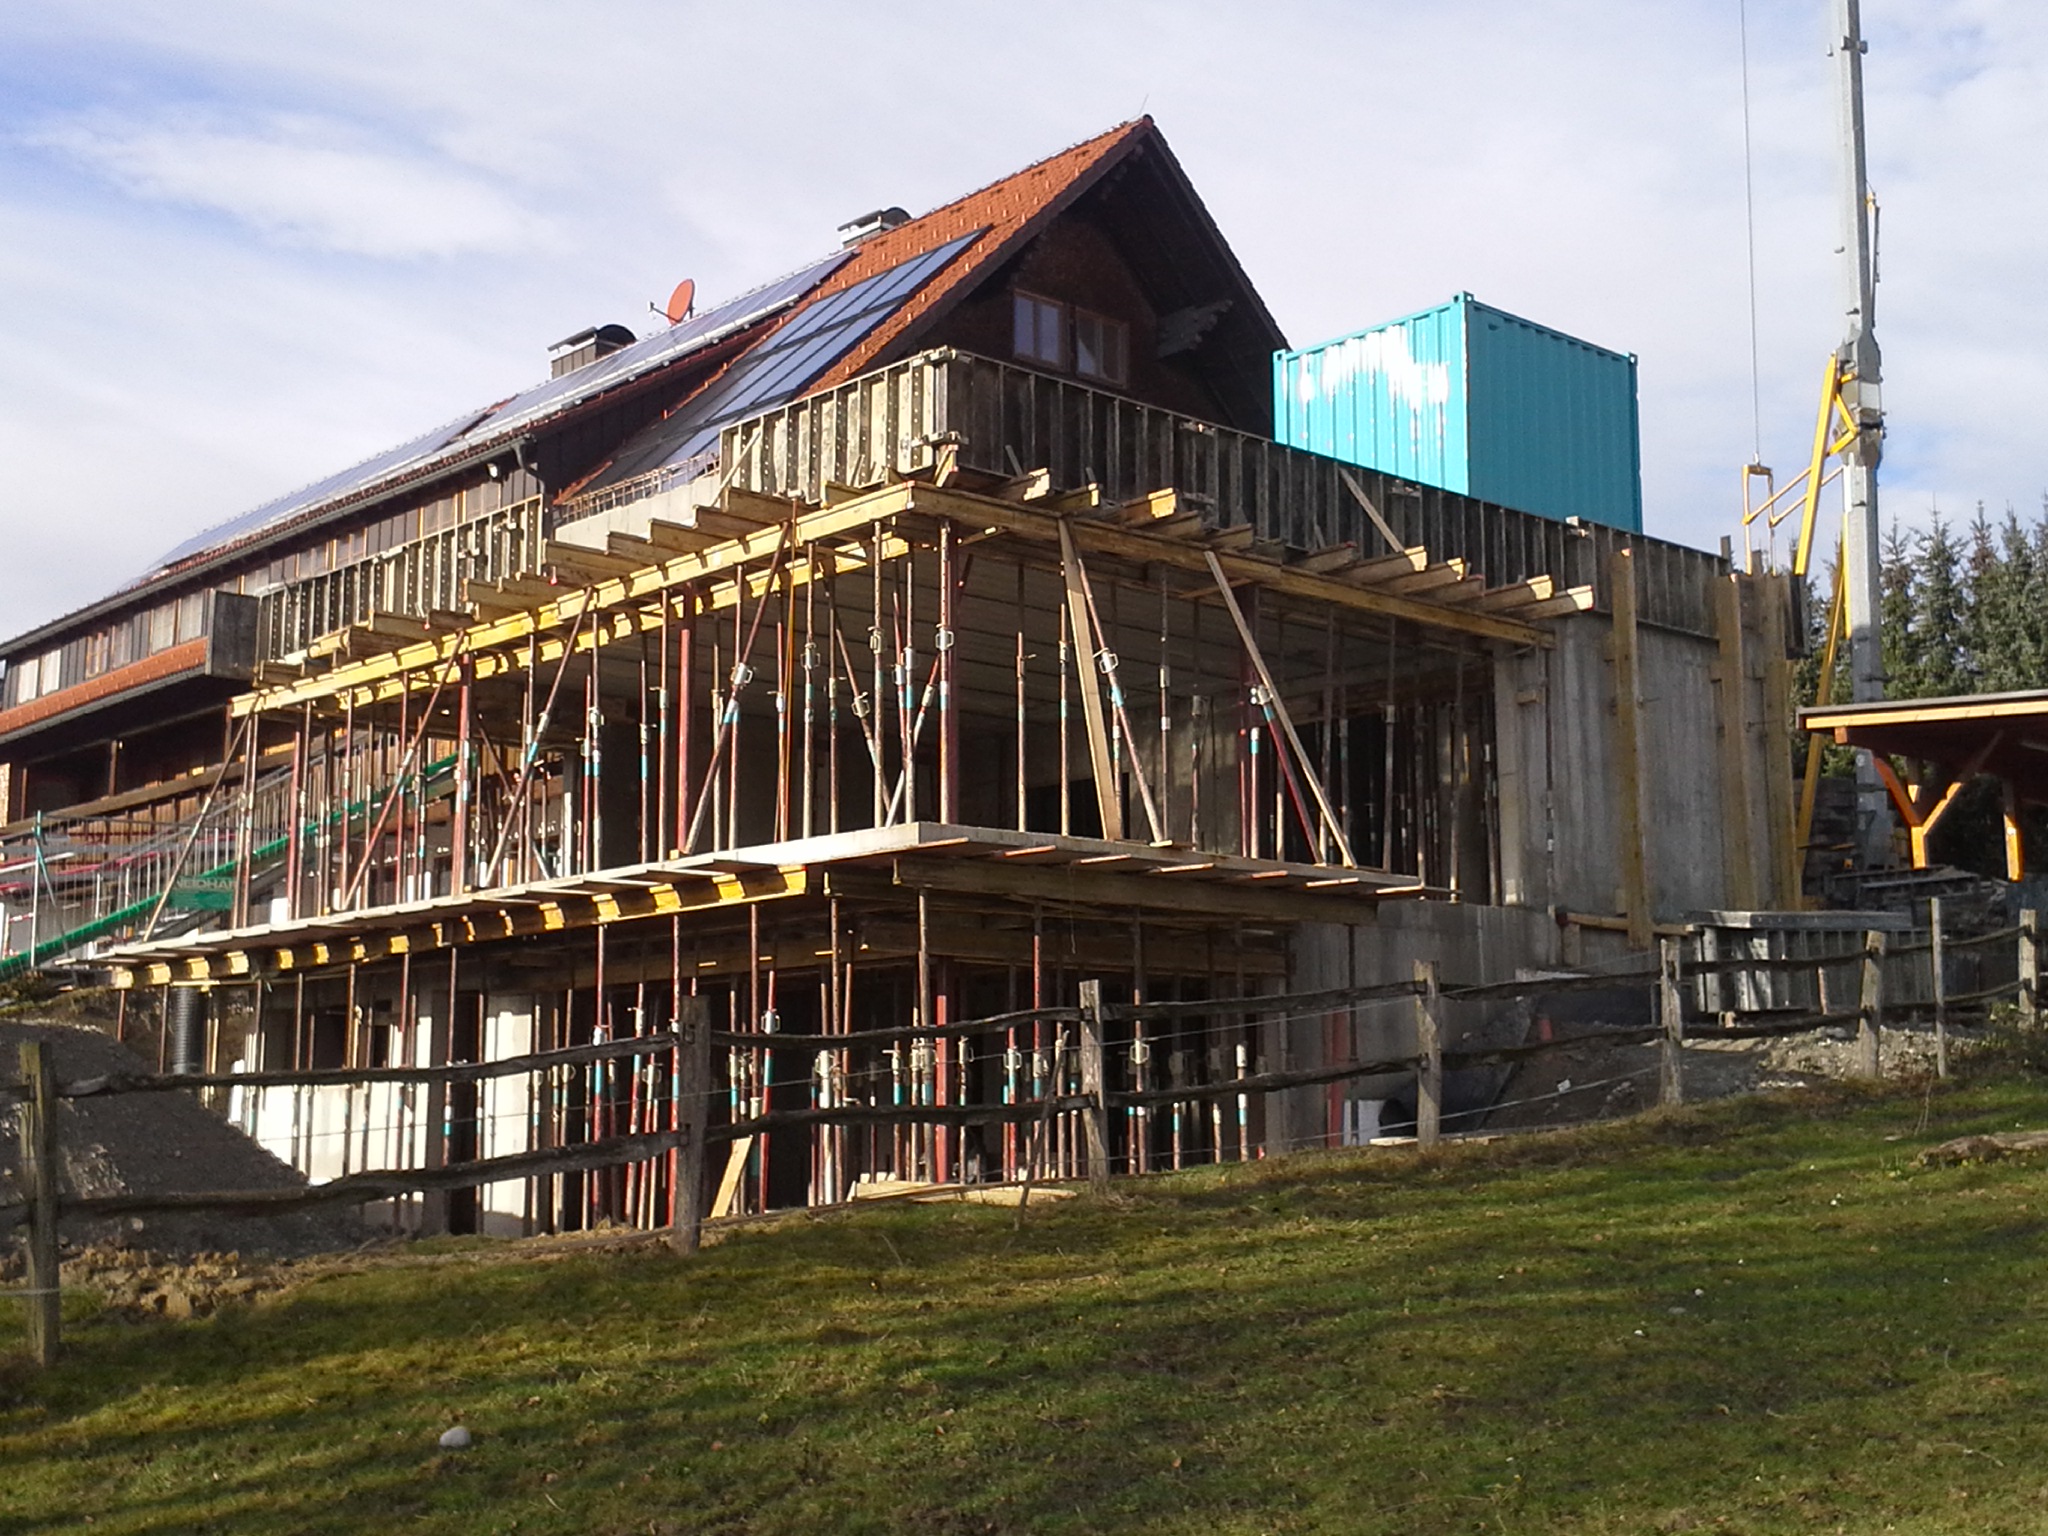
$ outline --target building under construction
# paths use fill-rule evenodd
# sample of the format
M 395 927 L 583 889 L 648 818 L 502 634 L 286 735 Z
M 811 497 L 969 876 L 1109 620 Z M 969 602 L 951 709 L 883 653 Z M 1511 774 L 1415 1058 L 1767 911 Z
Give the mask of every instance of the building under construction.
M 1116 1039 L 1114 1071 L 1133 1084 L 1206 1083 L 1373 1050 L 1410 1027 L 1400 1010 L 1244 1024 L 1230 1000 L 1402 976 L 1423 956 L 1470 980 L 1620 952 L 1697 909 L 1794 905 L 1783 579 L 1601 522 L 1518 510 L 1274 441 L 1274 358 L 1286 343 L 1154 125 L 1140 119 L 915 220 L 892 208 L 856 222 L 825 260 L 702 313 L 680 297 L 654 335 L 595 325 L 561 344 L 548 381 L 191 540 L 130 587 L 0 647 L 7 969 L 84 967 L 124 988 L 125 1029 L 191 1071 L 475 1062 L 661 1029 L 691 995 L 737 1036 L 719 1071 L 731 1119 L 774 1107 L 1012 1103 L 1060 1091 L 1071 1061 L 1037 1011 L 1071 1002 L 1084 978 L 1119 998 L 1219 1003 L 1152 1038 Z M 669 1124 L 675 1075 L 659 1059 L 429 1093 L 394 1085 L 237 1091 L 222 1108 L 311 1177 L 549 1147 Z M 717 1181 L 727 1209 L 833 1202 L 876 1184 L 1071 1175 L 1086 1154 L 1062 1124 L 1029 1152 L 1014 1126 L 811 1128 L 743 1141 Z M 1115 1133 L 1119 1168 L 1176 1166 L 1338 1139 L 1366 1083 L 1127 1116 Z M 531 1179 L 389 1209 L 399 1225 L 516 1232 L 669 1218 L 669 1169 L 657 1161 L 612 1173 Z M 779 1046 L 777 1040 L 908 1027 L 935 1031 L 896 1045 Z

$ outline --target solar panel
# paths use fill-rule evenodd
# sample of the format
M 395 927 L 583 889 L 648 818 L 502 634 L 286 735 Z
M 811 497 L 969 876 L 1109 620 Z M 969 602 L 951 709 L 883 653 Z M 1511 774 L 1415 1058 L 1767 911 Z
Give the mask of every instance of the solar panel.
M 756 346 L 705 389 L 622 454 L 607 479 L 616 480 L 650 469 L 681 463 L 708 451 L 726 425 L 793 399 L 855 347 L 986 231 L 975 231 L 813 303 Z
M 494 435 L 514 429 L 668 363 L 762 319 L 803 297 L 851 258 L 851 251 L 840 251 L 801 270 L 641 340 L 573 372 L 531 388 L 501 406 L 465 436 Z
M 162 569 L 200 552 L 245 536 L 321 502 L 347 494 L 425 458 L 457 439 L 488 413 L 472 411 L 432 431 L 240 515 L 199 532 L 164 555 L 150 569 Z
M 439 428 L 192 536 L 150 566 L 151 573 L 206 551 L 252 535 L 326 502 L 370 487 L 401 472 L 424 465 L 442 451 L 500 436 L 668 363 L 750 325 L 798 301 L 850 259 L 853 252 L 842 250 L 704 313 L 656 333 L 583 368 L 527 390 L 498 406 L 471 412 Z

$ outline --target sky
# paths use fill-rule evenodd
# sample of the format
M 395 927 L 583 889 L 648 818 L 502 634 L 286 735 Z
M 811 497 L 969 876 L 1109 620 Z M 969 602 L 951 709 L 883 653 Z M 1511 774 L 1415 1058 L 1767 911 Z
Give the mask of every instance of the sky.
M 1470 292 L 1489 303 L 1639 357 L 1646 531 L 1708 548 L 1738 531 L 1741 468 L 1755 453 L 1789 477 L 1807 450 L 1822 364 L 1842 332 L 1831 1 L 1731 0 L 1172 0 L 691 4 L 686 0 L 353 0 L 346 6 L 290 0 L 9 0 L 0 19 L 0 634 L 13 634 L 114 590 L 190 534 L 544 377 L 548 344 L 595 322 L 645 328 L 680 277 L 711 304 L 834 249 L 838 224 L 881 204 L 922 212 L 1140 112 L 1153 115 L 1291 342 L 1306 345 Z M 1882 481 L 1886 517 L 2038 510 L 2048 481 L 2038 403 L 2048 396 L 2048 8 L 2036 0 L 1864 0 L 1871 181 L 1881 209 L 1878 317 L 1890 430 Z M 1744 140 L 1746 25 L 1758 343 L 1753 373 Z

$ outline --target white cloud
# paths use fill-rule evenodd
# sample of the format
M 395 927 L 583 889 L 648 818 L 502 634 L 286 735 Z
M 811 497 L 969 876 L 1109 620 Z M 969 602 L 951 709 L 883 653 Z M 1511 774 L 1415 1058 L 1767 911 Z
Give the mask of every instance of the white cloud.
M 594 321 L 634 323 L 685 274 L 714 300 L 830 249 L 838 221 L 874 205 L 933 206 L 1139 111 L 1150 109 L 1290 337 L 1308 343 L 1472 290 L 1482 299 L 1641 356 L 1646 506 L 1651 531 L 1708 547 L 1734 529 L 1739 467 L 1753 449 L 1735 0 L 1444 0 L 1427 7 L 1386 0 L 884 0 L 858 7 L 822 0 L 620 0 L 572 10 L 534 0 L 353 0 L 345 7 L 216 0 L 196 26 L 187 0 L 15 0 L 0 13 L 0 307 L 10 323 L 0 358 L 0 552 L 37 538 L 49 560 L 0 559 L 0 634 L 104 590 L 103 546 L 134 533 L 137 557 L 541 375 L 545 343 Z M 1880 326 L 1893 428 L 1886 464 L 1887 507 L 2034 504 L 2048 471 L 2032 409 L 2048 372 L 2048 219 L 2048 8 L 2035 0 L 1865 0 L 1872 175 L 1885 206 Z M 1839 340 L 1829 0 L 1751 0 L 1763 454 L 1784 472 L 1804 454 L 1822 357 Z
M 277 240 L 323 250 L 382 258 L 440 257 L 520 250 L 538 244 L 545 225 L 497 188 L 475 174 L 416 155 L 367 145 L 345 125 L 325 119 L 294 115 L 274 117 L 257 128 L 239 130 L 177 119 L 151 121 L 102 117 L 56 124 L 28 136 L 29 143 L 60 152 L 141 198 L 224 213 Z

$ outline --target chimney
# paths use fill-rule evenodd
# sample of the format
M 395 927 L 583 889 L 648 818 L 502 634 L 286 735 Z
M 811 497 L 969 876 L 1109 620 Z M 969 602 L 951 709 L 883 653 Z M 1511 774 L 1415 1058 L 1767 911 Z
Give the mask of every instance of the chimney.
M 632 331 L 621 325 L 608 324 L 585 329 L 554 344 L 549 349 L 551 378 L 559 378 L 632 344 L 637 339 Z
M 872 211 L 838 227 L 844 247 L 852 247 L 877 234 L 897 227 L 910 221 L 910 215 L 902 207 L 889 207 Z

